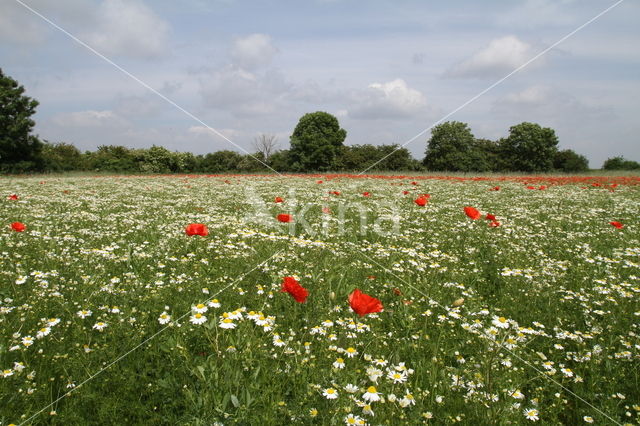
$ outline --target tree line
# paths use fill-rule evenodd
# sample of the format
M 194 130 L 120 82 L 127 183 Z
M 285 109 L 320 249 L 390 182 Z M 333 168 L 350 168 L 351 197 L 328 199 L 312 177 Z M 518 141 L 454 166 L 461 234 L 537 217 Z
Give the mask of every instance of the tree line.
M 416 160 L 407 149 L 396 144 L 378 145 L 343 145 L 348 132 L 341 128 L 337 117 L 322 111 L 306 114 L 301 117 L 290 138 L 290 149 L 277 150 L 276 136 L 262 134 L 255 139 L 253 154 L 242 154 L 228 149 L 198 156 L 188 152 L 173 152 L 161 146 L 139 149 L 116 145 L 99 146 L 97 150 L 82 152 L 71 143 L 42 141 L 31 133 L 35 124 L 32 117 L 39 102 L 24 94 L 24 88 L 0 70 L 0 173 L 89 171 L 119 173 L 248 173 L 253 172 L 364 171 L 521 172 L 581 172 L 589 169 L 587 158 L 569 149 L 559 150 L 557 137 L 553 129 L 526 122 L 510 127 L 508 136 L 495 141 L 475 138 L 467 124 L 456 121 L 442 123 L 432 129 L 423 161 Z M 606 159 L 603 166 L 604 170 L 629 170 L 640 169 L 640 164 L 620 157 Z

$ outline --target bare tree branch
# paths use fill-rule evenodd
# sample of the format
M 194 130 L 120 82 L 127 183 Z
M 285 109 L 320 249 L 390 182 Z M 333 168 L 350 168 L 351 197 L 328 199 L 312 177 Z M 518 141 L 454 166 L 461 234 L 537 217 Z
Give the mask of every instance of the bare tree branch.
M 254 138 L 253 146 L 256 151 L 262 153 L 266 161 L 274 153 L 278 145 L 277 136 L 272 134 L 262 134 Z

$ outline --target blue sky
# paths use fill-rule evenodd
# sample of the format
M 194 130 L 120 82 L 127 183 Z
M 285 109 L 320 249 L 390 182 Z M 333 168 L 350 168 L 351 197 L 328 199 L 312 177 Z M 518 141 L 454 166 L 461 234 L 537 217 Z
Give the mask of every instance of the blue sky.
M 306 1 L 162 0 L 21 0 L 88 44 L 226 136 L 236 144 L 252 152 L 252 141 L 259 133 L 277 134 L 281 149 L 288 147 L 291 131 L 304 113 L 322 110 L 336 115 L 348 133 L 346 144 L 404 143 L 611 5 L 616 1 L 539 0 L 474 2 L 315 0 Z M 617 155 L 640 161 L 640 120 L 640 48 L 640 3 L 627 0 L 449 118 L 468 123 L 476 137 L 496 139 L 507 135 L 509 127 L 527 120 L 556 129 L 562 148 L 570 148 L 588 156 L 592 167 L 599 167 L 606 158 Z M 239 150 L 27 10 L 15 0 L 0 0 L 0 67 L 26 87 L 28 94 L 39 100 L 36 133 L 51 142 L 68 141 L 84 150 L 107 144 L 146 147 L 156 144 L 174 150 L 204 153 L 222 149 Z M 418 159 L 424 156 L 428 131 L 406 146 Z

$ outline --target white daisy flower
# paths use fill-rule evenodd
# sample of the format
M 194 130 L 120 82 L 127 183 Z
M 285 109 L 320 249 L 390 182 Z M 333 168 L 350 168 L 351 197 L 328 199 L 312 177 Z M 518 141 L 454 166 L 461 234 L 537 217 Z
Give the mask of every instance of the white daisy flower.
M 170 314 L 169 316 L 166 311 L 161 313 L 158 319 L 159 323 L 163 325 L 169 323 L 171 320 Z
M 332 388 L 328 388 L 324 390 L 322 394 L 326 399 L 337 399 L 338 397 L 338 393 L 336 389 Z
M 190 317 L 190 322 L 193 324 L 199 325 L 204 323 L 207 321 L 207 317 L 204 315 L 200 313 L 196 313 Z
M 371 402 L 375 402 L 380 401 L 381 397 L 379 392 L 378 394 L 376 387 L 372 386 L 368 387 L 366 392 L 364 393 L 362 398 L 366 401 Z

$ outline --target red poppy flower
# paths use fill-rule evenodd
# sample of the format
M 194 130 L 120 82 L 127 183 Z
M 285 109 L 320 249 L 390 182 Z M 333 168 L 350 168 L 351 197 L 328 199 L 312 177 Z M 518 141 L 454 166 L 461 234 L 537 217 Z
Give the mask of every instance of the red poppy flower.
M 405 195 L 409 194 L 409 191 L 405 190 L 406 191 L 403 191 L 404 196 Z
M 624 226 L 621 222 L 615 221 L 611 221 L 613 222 L 609 222 L 610 224 L 611 225 L 618 229 L 622 229 Z
M 278 214 L 277 217 L 278 222 L 289 223 L 293 221 L 293 217 L 291 215 L 287 214 Z
M 318 180 L 317 183 L 317 184 L 321 184 L 324 182 L 322 180 Z
M 464 207 L 464 211 L 467 216 L 472 219 L 475 220 L 479 219 L 481 216 L 480 212 L 476 209 L 474 207 L 466 206 L 468 207 Z
M 282 287 L 281 292 L 285 292 L 290 294 L 298 303 L 304 303 L 308 295 L 308 290 L 300 285 L 298 281 L 294 278 L 290 276 L 283 278 Z
M 341 194 L 339 191 L 330 191 L 329 194 L 332 194 L 338 196 Z
M 428 202 L 428 198 L 423 196 L 421 196 L 414 200 L 414 202 L 419 206 L 424 207 Z
M 208 235 L 208 229 L 206 225 L 197 223 L 193 223 L 186 226 L 185 230 L 186 234 L 190 236 L 196 235 L 203 236 L 203 237 Z
M 7 196 L 8 200 L 17 200 L 20 198 L 15 194 L 11 194 L 13 195 Z
M 19 232 L 23 232 L 26 228 L 26 227 L 23 223 L 19 222 L 13 222 L 11 225 L 11 227 L 14 231 Z
M 276 203 L 280 203 L 284 202 L 284 199 L 281 197 L 275 197 L 275 198 L 274 202 Z
M 533 186 L 530 186 L 530 185 L 526 187 L 527 189 L 532 190 L 537 189 Z
M 496 221 L 497 220 L 492 220 L 489 224 L 490 227 L 499 227 L 501 225 L 500 222 Z
M 418 183 L 415 181 L 411 182 L 412 185 L 416 185 L 417 187 Z
M 543 185 L 539 187 L 538 190 L 543 190 L 547 189 L 547 186 Z
M 485 219 L 488 220 L 495 221 L 496 219 L 495 215 L 491 214 L 486 214 Z
M 490 189 L 492 191 L 499 191 L 500 189 L 500 187 L 498 186 L 496 186 Z
M 325 206 L 325 207 L 322 208 L 322 212 L 326 214 L 331 214 L 331 210 L 330 208 Z
M 361 194 L 365 197 L 370 197 L 371 193 L 370 195 L 370 192 L 364 192 Z
M 353 311 L 357 313 L 360 317 L 370 313 L 379 312 L 383 310 L 383 306 L 380 300 L 361 292 L 359 289 L 355 289 L 349 296 L 348 299 L 351 307 Z
M 398 288 L 394 288 L 393 290 L 394 294 L 398 296 L 402 295 L 402 293 Z

